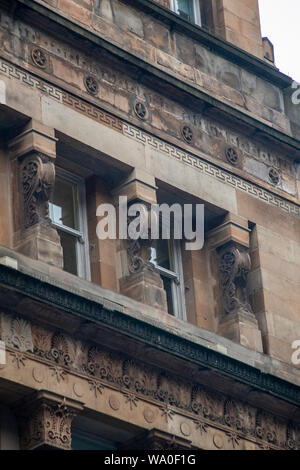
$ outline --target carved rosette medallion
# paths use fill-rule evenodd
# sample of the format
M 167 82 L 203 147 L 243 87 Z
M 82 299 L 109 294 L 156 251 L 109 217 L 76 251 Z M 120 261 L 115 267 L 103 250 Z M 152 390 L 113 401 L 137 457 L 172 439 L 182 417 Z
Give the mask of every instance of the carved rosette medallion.
M 20 180 L 24 222 L 24 227 L 28 228 L 41 222 L 49 224 L 51 223 L 49 216 L 49 201 L 51 197 L 55 181 L 55 168 L 53 163 L 46 157 L 40 154 L 34 154 L 25 158 L 21 164 L 20 173 Z
M 94 95 L 94 96 L 98 94 L 99 89 L 99 85 L 97 80 L 92 76 L 88 75 L 89 76 L 85 76 L 84 80 L 84 84 L 89 94 Z
M 139 119 L 143 120 L 147 119 L 148 115 L 148 111 L 146 106 L 143 102 L 139 101 L 136 101 L 134 105 L 134 111 L 136 115 Z
M 223 301 L 223 312 L 225 315 L 233 313 L 241 314 L 241 313 L 253 315 L 251 307 L 248 301 L 247 292 L 247 278 L 251 268 L 251 263 L 249 254 L 245 249 L 234 243 L 228 246 L 221 251 L 219 268 L 220 274 L 220 284 Z
M 183 138 L 188 144 L 192 144 L 194 141 L 194 137 L 193 132 L 190 126 L 189 126 L 185 124 L 181 126 L 181 133 Z
M 48 59 L 47 61 L 47 56 L 44 51 L 37 47 L 36 47 L 32 49 L 31 53 L 31 57 L 34 64 L 38 67 L 44 69 L 47 67 Z
M 225 154 L 227 161 L 233 165 L 237 165 L 239 161 L 239 157 L 238 153 L 236 149 L 231 147 L 227 147 L 225 151 Z

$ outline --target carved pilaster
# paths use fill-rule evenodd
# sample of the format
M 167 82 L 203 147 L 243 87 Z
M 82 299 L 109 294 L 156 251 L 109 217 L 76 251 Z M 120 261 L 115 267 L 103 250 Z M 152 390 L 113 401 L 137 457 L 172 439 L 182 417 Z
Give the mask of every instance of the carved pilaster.
M 14 206 L 15 212 L 14 217 L 15 227 L 14 240 L 15 248 L 22 253 L 30 257 L 61 267 L 63 263 L 62 256 L 62 250 L 57 232 L 52 226 L 49 216 L 49 204 L 55 184 L 55 173 L 56 141 L 53 130 L 47 128 L 40 123 L 32 120 L 20 133 L 11 140 L 9 144 L 11 155 L 13 178 Z
M 219 318 L 218 333 L 234 341 L 257 351 L 262 351 L 262 344 L 261 333 L 258 327 L 258 323 L 252 310 L 248 297 L 248 276 L 251 270 L 251 262 L 249 254 L 249 235 L 248 222 L 241 218 L 232 214 L 228 214 L 220 225 L 209 233 L 209 241 L 211 246 L 215 251 L 216 266 L 218 272 L 219 294 L 220 313 Z
M 20 435 L 20 445 L 22 450 L 47 449 L 56 449 L 71 450 L 71 424 L 73 419 L 79 412 L 83 410 L 83 406 L 81 402 L 74 401 L 46 391 L 39 391 L 32 396 L 23 400 L 16 405 L 14 410 L 18 420 Z

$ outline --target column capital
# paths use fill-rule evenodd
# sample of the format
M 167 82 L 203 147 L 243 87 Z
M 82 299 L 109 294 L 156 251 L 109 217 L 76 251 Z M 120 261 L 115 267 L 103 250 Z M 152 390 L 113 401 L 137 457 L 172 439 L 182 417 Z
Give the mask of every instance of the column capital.
M 19 423 L 20 433 L 20 442 L 22 450 L 49 449 L 56 449 L 71 450 L 71 423 L 75 416 L 83 410 L 83 403 L 48 391 L 41 390 L 19 401 L 14 407 L 15 414 Z

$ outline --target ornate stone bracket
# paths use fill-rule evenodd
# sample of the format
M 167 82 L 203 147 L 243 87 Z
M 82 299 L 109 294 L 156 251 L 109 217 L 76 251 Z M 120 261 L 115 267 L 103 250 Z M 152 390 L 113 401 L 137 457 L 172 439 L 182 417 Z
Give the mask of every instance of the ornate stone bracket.
M 149 236 L 146 238 L 130 239 L 124 240 L 123 247 L 123 251 L 126 251 L 127 266 L 123 268 L 122 276 L 120 279 L 120 289 L 123 294 L 135 299 L 144 303 L 166 311 L 167 307 L 166 295 L 161 277 L 154 264 L 150 262 L 151 256 L 151 248 L 154 247 L 155 240 L 152 240 L 150 234 L 150 224 L 148 222 Z M 115 195 L 127 196 L 129 208 L 132 203 L 141 203 L 145 207 L 147 212 L 144 216 L 150 222 L 150 205 L 157 202 L 155 181 L 153 177 L 139 170 L 134 170 L 124 183 L 114 191 Z M 128 216 L 127 223 L 129 224 L 133 219 Z
M 239 246 L 237 243 L 232 243 L 222 248 L 220 254 L 219 270 L 220 274 L 220 285 L 223 301 L 223 315 L 234 314 L 242 314 L 254 316 L 250 305 L 248 301 L 247 290 L 247 278 L 251 268 L 251 263 L 249 254 L 244 247 Z
M 54 165 L 47 156 L 38 153 L 27 156 L 23 161 L 20 168 L 20 178 L 21 194 L 23 206 L 23 219 L 24 227 L 28 228 L 36 224 L 41 223 L 51 224 L 51 221 L 49 217 L 49 201 L 51 198 L 55 180 L 55 169 Z
M 51 225 L 51 221 L 49 217 L 49 205 L 54 187 L 55 179 L 56 140 L 53 129 L 48 128 L 39 122 L 32 120 L 9 142 L 14 182 L 14 189 L 15 227 L 14 240 L 15 248 L 22 253 L 34 259 L 40 260 L 59 267 L 63 266 L 62 250 L 58 233 Z
M 209 232 L 208 237 L 209 243 L 215 254 L 217 268 L 218 272 L 220 313 L 219 318 L 218 333 L 234 341 L 252 349 L 262 352 L 262 339 L 258 324 L 249 302 L 247 290 L 248 276 L 251 270 L 251 262 L 249 252 L 249 234 L 248 221 L 233 214 L 227 214 L 221 224 Z
M 40 391 L 16 404 L 15 411 L 19 424 L 21 449 L 25 450 L 46 449 L 58 449 L 71 450 L 71 424 L 73 419 L 79 412 L 83 410 L 83 404 L 79 402 L 45 391 Z

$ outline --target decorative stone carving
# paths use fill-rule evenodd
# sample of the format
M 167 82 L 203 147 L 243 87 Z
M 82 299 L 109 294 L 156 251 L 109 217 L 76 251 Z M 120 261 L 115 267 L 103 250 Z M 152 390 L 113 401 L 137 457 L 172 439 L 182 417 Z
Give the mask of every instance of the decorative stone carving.
M 186 125 L 183 125 L 181 128 L 181 133 L 183 138 L 186 142 L 190 144 L 194 142 L 194 137 L 193 132 L 190 126 Z
M 243 440 L 248 440 L 257 445 L 268 446 L 272 448 L 286 448 L 290 449 L 299 448 L 300 444 L 300 431 L 296 424 L 279 419 L 270 413 L 256 408 L 242 401 L 221 393 L 207 389 L 203 385 L 164 371 L 160 367 L 150 366 L 141 360 L 140 361 L 125 353 L 121 355 L 117 352 L 108 348 L 85 341 L 80 342 L 74 339 L 75 344 L 87 353 L 78 355 L 76 369 L 81 371 L 82 380 L 86 380 L 87 384 L 82 386 L 82 390 L 87 390 L 98 399 L 105 399 L 108 385 L 110 391 L 112 386 L 119 393 L 109 392 L 107 399 L 109 407 L 116 411 L 125 405 L 129 411 L 133 412 L 139 406 L 147 423 L 151 423 L 155 420 L 175 424 L 178 416 L 186 416 L 187 420 L 191 418 L 200 434 L 208 434 L 209 429 L 220 426 L 224 431 L 224 440 L 235 448 L 239 447 Z M 58 385 L 66 386 L 70 385 L 75 394 L 74 383 L 71 379 L 74 365 L 69 363 L 62 368 L 57 363 L 57 358 L 51 353 L 54 343 L 59 351 L 65 342 L 63 338 L 59 339 L 62 334 L 55 331 L 51 332 L 43 328 L 32 325 L 28 322 L 33 333 L 33 353 L 27 356 L 27 352 L 16 350 L 10 351 L 14 367 L 21 370 L 29 359 L 36 355 L 39 363 L 44 361 L 45 377 L 51 375 Z M 34 370 L 34 380 L 39 383 L 43 382 L 44 373 L 39 377 Z M 147 408 L 142 407 L 147 402 Z M 149 403 L 149 398 L 151 403 L 151 409 Z
M 151 271 L 154 271 L 154 265 L 149 262 L 151 257 L 151 242 L 148 240 L 143 240 L 137 239 L 139 240 L 128 240 L 127 252 L 128 258 L 128 268 L 130 273 L 138 273 L 148 269 Z
M 280 176 L 279 172 L 275 168 L 271 168 L 269 171 L 269 177 L 271 181 L 274 185 L 278 185 L 280 180 Z
M 300 448 L 300 427 L 295 424 L 291 422 L 290 422 L 287 427 L 286 432 L 286 448 L 290 450 L 299 450 Z
M 46 126 L 40 122 L 32 119 L 8 143 L 10 153 L 13 182 L 13 202 L 15 210 L 14 239 L 14 248 L 26 256 L 63 268 L 63 254 L 59 236 L 56 230 L 52 225 L 49 215 L 49 203 L 54 188 L 55 180 L 56 137 L 54 129 Z
M 129 274 L 120 280 L 120 288 L 122 293 L 139 301 L 163 310 L 167 310 L 167 306 L 166 295 L 161 277 L 154 264 L 150 262 L 151 256 L 151 249 L 156 241 L 151 239 L 151 234 L 150 223 L 147 226 L 148 232 L 147 238 L 142 238 L 134 239 L 130 238 L 126 240 L 127 264 Z M 150 212 L 148 203 L 143 202 L 143 207 L 147 207 L 147 213 L 143 215 L 150 222 Z M 128 225 L 135 218 L 128 217 Z M 140 232 L 143 230 L 140 227 Z
M 3 313 L 0 315 L 1 331 L 1 337 L 2 341 L 7 345 L 18 349 L 21 351 L 33 351 L 33 344 L 32 340 L 31 327 L 30 323 L 26 320 L 20 317 L 12 316 L 8 314 Z
M 15 413 L 19 421 L 20 435 L 20 445 L 23 450 L 46 449 L 63 449 L 67 450 L 71 449 L 71 424 L 73 419 L 79 412 L 83 410 L 83 406 L 81 402 L 74 401 L 46 391 L 39 391 L 32 396 L 21 401 L 15 407 Z
M 147 108 L 145 104 L 144 103 L 140 101 L 136 101 L 136 102 L 134 105 L 134 110 L 137 117 L 143 120 L 144 120 L 147 118 L 148 114 Z
M 53 336 L 51 342 L 51 354 L 57 363 L 63 365 L 67 366 L 73 364 L 75 356 L 75 346 L 72 340 L 65 335 L 57 331 Z
M 249 254 L 250 236 L 250 231 L 247 220 L 231 213 L 227 213 L 221 221 L 220 225 L 210 231 L 208 235 L 208 242 L 210 247 L 216 249 L 213 263 L 215 271 L 218 272 L 218 281 L 219 286 L 218 305 L 219 314 L 218 333 L 223 336 L 244 346 L 254 350 L 262 352 L 262 339 L 258 324 L 248 299 L 248 275 L 251 269 L 251 262 Z
M 84 78 L 84 83 L 86 88 L 89 93 L 93 95 L 97 95 L 99 90 L 99 85 L 97 80 L 93 77 L 89 75 Z
M 233 165 L 237 165 L 237 164 L 239 160 L 239 156 L 237 150 L 231 147 L 227 147 L 225 151 L 225 154 L 227 161 Z
M 253 315 L 251 307 L 248 301 L 247 292 L 247 278 L 251 268 L 251 264 L 250 257 L 247 251 L 240 246 L 233 243 L 223 249 L 220 254 L 220 263 L 219 267 L 220 271 L 220 283 L 223 300 L 223 311 L 224 315 L 235 313 L 249 314 Z
M 44 51 L 39 48 L 35 47 L 34 47 L 31 52 L 31 57 L 34 64 L 38 67 L 43 69 L 47 67 L 47 57 Z
M 11 350 L 10 355 L 12 358 L 12 363 L 15 364 L 18 369 L 22 368 L 20 367 L 25 367 L 26 357 L 25 355 L 17 351 L 12 351 Z
M 23 207 L 24 227 L 27 228 L 41 222 L 51 225 L 51 221 L 49 217 L 49 201 L 51 197 L 55 181 L 55 168 L 53 163 L 46 157 L 41 154 L 34 154 L 25 158 L 21 165 L 20 171 Z

